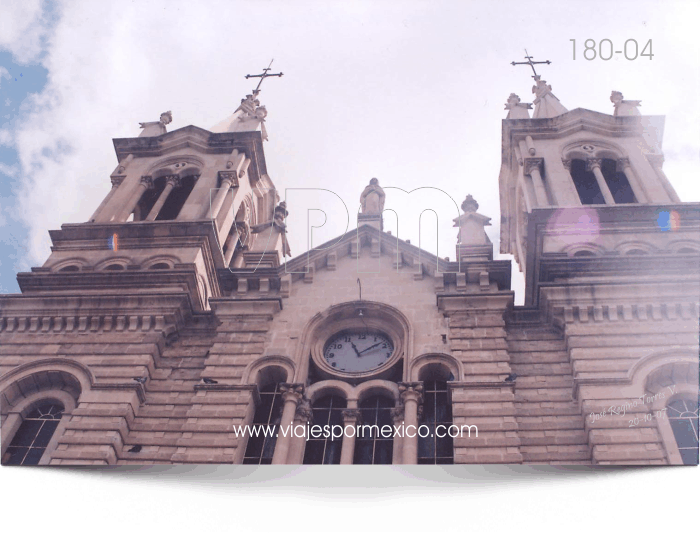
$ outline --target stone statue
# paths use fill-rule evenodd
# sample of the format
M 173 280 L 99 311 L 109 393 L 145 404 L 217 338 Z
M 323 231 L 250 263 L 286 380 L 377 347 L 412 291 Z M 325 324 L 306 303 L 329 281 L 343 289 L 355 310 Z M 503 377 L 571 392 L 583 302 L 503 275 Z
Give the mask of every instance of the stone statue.
M 234 113 L 243 110 L 241 117 L 246 118 L 250 116 L 255 116 L 255 111 L 260 105 L 260 101 L 256 97 L 256 95 L 249 94 L 243 99 L 241 99 L 241 103 Z
M 255 128 L 259 123 L 261 128 L 261 132 L 263 140 L 267 140 L 268 138 L 264 122 L 267 115 L 267 111 L 265 107 L 260 105 L 260 101 L 257 98 L 259 91 L 253 91 L 253 93 L 246 95 L 246 98 L 242 99 L 239 107 L 235 110 L 234 115 L 238 112 L 242 112 L 237 117 L 239 126 L 228 131 L 248 131 Z
M 384 208 L 385 198 L 386 195 L 381 187 L 377 178 L 372 178 L 369 184 L 364 190 L 361 195 L 360 200 L 362 208 L 362 214 L 381 214 Z
M 614 105 L 614 116 L 639 116 L 641 115 L 637 107 L 640 106 L 641 101 L 637 100 L 623 100 L 623 94 L 618 91 L 612 91 L 610 98 Z
M 286 206 L 286 202 L 282 200 L 274 210 L 274 217 L 273 215 L 274 224 L 281 230 L 286 228 L 285 218 L 287 217 L 288 213 Z
M 551 118 L 562 114 L 568 111 L 560 102 L 558 98 L 553 94 L 551 85 L 548 85 L 545 80 L 541 80 L 540 75 L 533 76 L 537 84 L 531 88 L 536 97 L 534 101 L 536 107 L 532 118 Z
M 520 97 L 514 93 L 511 93 L 505 105 L 505 109 L 509 110 L 507 117 L 507 119 L 529 119 L 530 117 L 528 109 L 532 109 L 532 104 L 528 103 L 521 103 Z
M 157 136 L 167 133 L 166 126 L 172 122 L 172 115 L 171 111 L 166 111 L 160 115 L 160 121 L 144 122 L 139 123 L 141 128 L 143 129 L 139 137 Z
M 291 256 L 291 250 L 287 239 L 286 232 L 287 232 L 285 220 L 288 215 L 288 211 L 286 208 L 286 201 L 281 201 L 274 211 L 273 222 L 274 227 L 280 232 L 282 245 L 282 252 L 283 256 Z

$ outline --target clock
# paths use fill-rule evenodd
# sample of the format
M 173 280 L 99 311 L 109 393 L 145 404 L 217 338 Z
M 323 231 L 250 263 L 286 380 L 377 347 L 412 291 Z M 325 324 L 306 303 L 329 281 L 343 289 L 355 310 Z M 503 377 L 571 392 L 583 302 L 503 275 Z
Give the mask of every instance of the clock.
M 338 371 L 353 373 L 361 373 L 376 369 L 388 361 L 394 352 L 394 347 L 390 337 L 382 332 L 358 331 L 346 331 L 336 334 L 327 341 L 323 355 L 324 359 L 329 366 Z

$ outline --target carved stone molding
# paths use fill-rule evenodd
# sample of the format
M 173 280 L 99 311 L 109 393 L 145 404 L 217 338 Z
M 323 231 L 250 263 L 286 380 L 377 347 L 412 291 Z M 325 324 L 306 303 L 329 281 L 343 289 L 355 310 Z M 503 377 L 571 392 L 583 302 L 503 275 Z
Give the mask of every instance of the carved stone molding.
M 628 157 L 618 158 L 617 163 L 618 169 L 624 171 L 624 169 L 632 167 L 630 161 Z
M 562 163 L 565 169 L 570 172 L 571 170 L 571 165 L 572 159 L 562 158 Z
M 166 327 L 166 317 L 162 315 L 146 315 L 132 314 L 130 315 L 107 315 L 57 316 L 0 317 L 0 332 L 50 333 L 125 332 L 133 332 L 164 331 Z
M 666 320 L 672 321 L 682 319 L 694 319 L 698 317 L 698 306 L 693 303 L 652 303 L 648 304 L 623 304 L 565 306 L 555 308 L 553 313 L 556 323 L 592 323 Z
M 279 386 L 284 401 L 292 400 L 298 405 L 303 397 L 304 389 L 304 385 L 299 383 L 281 383 Z
M 400 396 L 404 404 L 408 401 L 413 400 L 420 404 L 423 399 L 423 386 L 422 382 L 402 382 L 398 384 Z
M 148 188 L 152 188 L 153 186 L 153 180 L 152 176 L 146 175 L 140 177 L 140 183 L 145 185 L 147 189 Z
M 111 183 L 112 183 L 112 187 L 115 188 L 119 187 L 124 180 L 125 179 L 125 175 L 115 175 L 110 177 Z
M 591 158 L 586 160 L 586 170 L 590 172 L 591 172 L 596 168 L 600 169 L 602 163 L 602 159 L 598 158 Z
M 533 170 L 537 170 L 541 172 L 544 162 L 544 158 L 525 158 L 524 163 L 524 173 L 528 175 L 532 173 Z
M 390 414 L 395 425 L 399 425 L 403 421 L 404 417 L 404 406 L 400 404 L 400 406 L 390 409 Z
M 170 184 L 174 187 L 179 187 L 181 184 L 181 178 L 177 175 L 171 175 L 166 177 L 165 178 L 166 184 Z
M 220 186 L 221 187 L 225 181 L 231 185 L 229 186 L 234 188 L 239 186 L 238 178 L 243 175 L 241 175 L 236 171 L 218 171 L 218 178 Z
M 295 419 L 299 420 L 305 423 L 311 421 L 313 412 L 310 403 L 308 399 L 302 399 L 299 403 L 296 408 L 295 415 Z
M 349 425 L 356 424 L 361 422 L 361 411 L 358 409 L 345 409 L 341 411 L 341 414 L 345 425 Z

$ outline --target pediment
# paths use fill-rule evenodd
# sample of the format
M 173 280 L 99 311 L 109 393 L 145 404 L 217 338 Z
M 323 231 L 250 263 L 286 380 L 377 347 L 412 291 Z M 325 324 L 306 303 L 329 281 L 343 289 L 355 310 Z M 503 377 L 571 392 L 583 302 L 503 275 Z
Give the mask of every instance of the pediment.
M 409 269 L 417 275 L 433 276 L 438 272 L 457 271 L 456 263 L 441 259 L 436 256 L 394 236 L 367 225 L 363 225 L 290 260 L 280 267 L 281 271 L 292 274 L 292 280 L 299 280 L 309 276 L 313 276 L 313 272 L 325 269 L 336 270 L 340 264 L 362 258 L 379 258 L 393 269 Z

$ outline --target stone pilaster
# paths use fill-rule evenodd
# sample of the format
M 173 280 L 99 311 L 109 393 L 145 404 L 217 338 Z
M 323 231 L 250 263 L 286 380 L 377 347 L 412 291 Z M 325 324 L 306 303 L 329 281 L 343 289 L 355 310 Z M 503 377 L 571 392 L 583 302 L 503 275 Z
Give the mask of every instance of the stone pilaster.
M 522 463 L 516 415 L 514 383 L 505 381 L 512 372 L 506 336 L 504 314 L 512 304 L 512 294 L 503 292 L 497 294 L 449 296 L 438 297 L 438 305 L 449 321 L 449 341 L 452 355 L 461 362 L 464 372 L 463 380 L 448 383 L 451 390 L 453 413 L 453 423 L 457 425 L 475 425 L 478 430 L 469 436 L 466 430 L 462 436 L 454 439 L 455 463 Z

